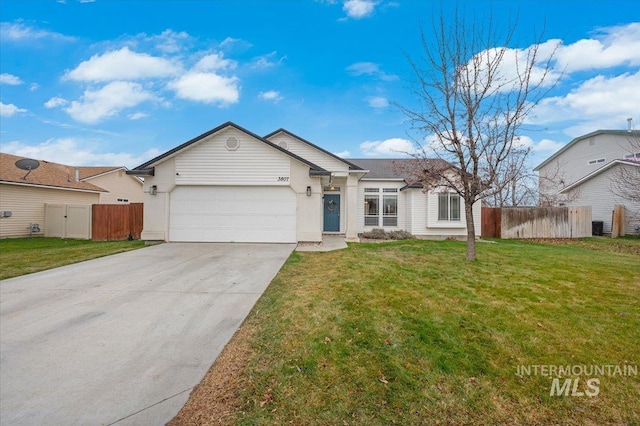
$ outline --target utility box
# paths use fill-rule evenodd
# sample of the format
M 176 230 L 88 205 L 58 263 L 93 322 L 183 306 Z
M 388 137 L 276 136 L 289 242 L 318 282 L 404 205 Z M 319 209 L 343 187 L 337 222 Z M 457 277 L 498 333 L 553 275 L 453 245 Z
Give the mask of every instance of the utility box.
M 595 236 L 601 236 L 603 235 L 604 223 L 603 221 L 592 221 L 592 235 Z

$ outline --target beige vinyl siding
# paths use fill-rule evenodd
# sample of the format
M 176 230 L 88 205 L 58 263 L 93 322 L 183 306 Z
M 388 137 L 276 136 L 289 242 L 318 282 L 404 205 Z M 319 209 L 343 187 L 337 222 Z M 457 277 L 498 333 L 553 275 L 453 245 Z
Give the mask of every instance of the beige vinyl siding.
M 180 185 L 273 185 L 288 186 L 290 179 L 290 157 L 270 146 L 242 132 L 230 129 L 208 137 L 204 139 L 177 156 L 175 160 L 175 184 Z M 234 136 L 239 142 L 239 146 L 236 150 L 230 151 L 225 146 L 226 138 Z
M 343 162 L 313 147 L 306 143 L 294 138 L 287 134 L 282 132 L 280 132 L 268 138 L 272 143 L 279 144 L 282 140 L 288 144 L 287 149 L 291 152 L 329 171 L 349 171 L 349 166 Z
M 620 167 L 631 167 L 622 165 L 614 165 L 613 167 L 586 181 L 577 187 L 570 191 L 570 198 L 575 198 L 568 204 L 572 206 L 591 206 L 592 210 L 592 221 L 604 221 L 604 233 L 611 233 L 612 221 L 612 213 L 615 204 L 625 205 L 625 229 L 626 235 L 633 235 L 635 231 L 634 227 L 640 225 L 640 203 L 623 199 L 615 195 L 612 191 L 612 181 L 616 176 Z
M 99 203 L 104 204 L 139 203 L 143 202 L 143 186 L 141 181 L 134 176 L 127 175 L 125 169 L 121 169 L 90 178 L 84 180 L 110 192 L 105 193 L 101 193 Z M 127 201 L 119 201 L 117 200 L 129 200 Z
M 8 218 L 4 217 L 0 218 L 0 238 L 12 237 L 29 236 L 28 226 L 33 223 L 38 223 L 42 231 L 46 230 L 45 215 L 45 203 L 64 204 L 81 204 L 90 205 L 99 203 L 99 194 L 95 193 L 28 186 L 0 183 L 0 211 L 12 211 L 12 216 Z

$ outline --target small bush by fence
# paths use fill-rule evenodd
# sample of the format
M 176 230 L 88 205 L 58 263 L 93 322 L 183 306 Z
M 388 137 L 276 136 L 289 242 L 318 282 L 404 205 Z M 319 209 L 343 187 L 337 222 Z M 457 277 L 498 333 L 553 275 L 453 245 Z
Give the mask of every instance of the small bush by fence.
M 511 239 L 522 238 L 579 238 L 591 236 L 592 230 L 592 215 L 590 206 L 583 207 L 561 207 L 501 208 L 482 208 L 482 237 Z
M 140 239 L 143 223 L 143 203 L 121 204 L 94 204 L 92 207 L 92 240 L 100 241 L 127 240 L 130 236 L 134 239 Z

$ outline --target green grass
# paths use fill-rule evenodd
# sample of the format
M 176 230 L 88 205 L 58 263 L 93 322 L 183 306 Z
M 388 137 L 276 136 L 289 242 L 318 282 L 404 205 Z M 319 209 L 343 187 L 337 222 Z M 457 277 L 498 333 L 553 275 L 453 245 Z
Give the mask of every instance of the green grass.
M 367 424 L 640 424 L 640 377 L 600 376 L 599 394 L 595 397 L 550 396 L 552 377 L 516 374 L 519 365 L 640 365 L 640 257 L 634 252 L 640 244 L 638 239 L 612 240 L 587 239 L 567 246 L 504 240 L 493 243 L 478 243 L 478 262 L 464 262 L 465 244 L 461 242 L 408 241 L 376 244 L 351 244 L 348 250 L 325 253 L 293 253 L 229 346 L 230 353 L 247 354 L 214 365 L 201 385 L 196 389 L 174 424 L 217 424 L 218 419 L 231 424 Z M 234 376 L 225 389 L 225 407 L 221 409 L 213 378 Z M 587 377 L 581 377 L 580 390 L 584 391 Z M 619 244 L 623 249 L 610 249 Z
M 0 240 L 0 279 L 5 279 L 79 262 L 95 258 L 143 247 L 145 243 L 141 241 L 124 241 L 102 242 L 53 238 L 17 238 Z

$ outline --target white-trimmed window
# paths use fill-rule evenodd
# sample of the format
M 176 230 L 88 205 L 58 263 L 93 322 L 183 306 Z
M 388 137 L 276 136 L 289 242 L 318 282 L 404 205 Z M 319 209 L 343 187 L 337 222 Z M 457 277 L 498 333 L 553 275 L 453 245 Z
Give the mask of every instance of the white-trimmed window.
M 453 193 L 438 193 L 438 221 L 461 221 L 460 198 L 459 194 Z
M 398 188 L 364 188 L 364 221 L 365 226 L 372 226 L 393 227 L 397 226 L 398 220 Z
M 624 159 L 627 160 L 633 161 L 640 162 L 640 152 L 637 153 L 624 155 Z

